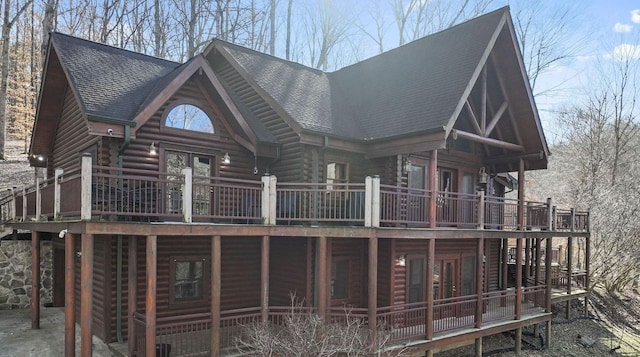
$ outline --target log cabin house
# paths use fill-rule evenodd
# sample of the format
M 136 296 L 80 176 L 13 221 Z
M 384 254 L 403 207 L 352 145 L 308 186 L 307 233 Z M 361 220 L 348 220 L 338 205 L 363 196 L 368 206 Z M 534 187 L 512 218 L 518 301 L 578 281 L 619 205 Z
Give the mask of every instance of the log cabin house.
M 39 265 L 39 241 L 54 240 L 54 305 L 65 306 L 66 356 L 74 356 L 75 321 L 80 324 L 81 356 L 90 356 L 92 334 L 107 342 L 127 341 L 129 356 L 155 356 L 157 346 L 171 348 L 171 356 L 231 354 L 239 325 L 254 321 L 278 321 L 294 293 L 301 310 L 313 311 L 326 320 L 339 320 L 347 308 L 365 322 L 375 340 L 375 326 L 382 323 L 392 329 L 391 345 L 428 354 L 473 342 L 481 353 L 483 336 L 515 330 L 518 351 L 523 327 L 545 323 L 549 342 L 552 303 L 585 297 L 588 293 L 589 211 L 555 208 L 551 199 L 539 203 L 525 200 L 525 172 L 546 168 L 549 152 L 507 7 L 487 14 L 328 74 L 214 38 L 203 52 L 181 64 L 56 33 L 51 33 L 30 150 L 31 165 L 38 168 L 35 185 L 9 191 L 0 202 L 2 222 L 7 225 L 32 232 L 33 265 Z M 574 240 L 586 241 L 586 269 L 573 270 L 571 251 L 564 267 L 552 263 L 553 242 Z M 38 290 L 33 288 L 32 323 L 37 328 L 39 321 Z M 39 270 L 34 268 L 33 285 L 39 286 Z M 518 193 L 516 198 L 505 197 L 510 190 Z

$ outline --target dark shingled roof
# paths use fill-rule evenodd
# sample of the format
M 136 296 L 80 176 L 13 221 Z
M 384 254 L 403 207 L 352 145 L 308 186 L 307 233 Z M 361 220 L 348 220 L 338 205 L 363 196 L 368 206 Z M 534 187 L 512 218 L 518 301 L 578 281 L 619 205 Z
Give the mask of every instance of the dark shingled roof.
M 177 63 L 105 45 L 81 39 L 58 33 L 51 33 L 51 40 L 55 50 L 86 114 L 99 117 L 127 120 L 132 120 L 159 80 L 169 74 L 181 64 Z
M 304 129 L 357 140 L 375 140 L 445 128 L 453 118 L 454 112 L 481 61 L 482 57 L 508 8 L 505 7 L 448 29 L 423 38 L 332 73 L 326 73 L 222 41 L 218 41 L 217 46 L 228 52 L 253 80 Z

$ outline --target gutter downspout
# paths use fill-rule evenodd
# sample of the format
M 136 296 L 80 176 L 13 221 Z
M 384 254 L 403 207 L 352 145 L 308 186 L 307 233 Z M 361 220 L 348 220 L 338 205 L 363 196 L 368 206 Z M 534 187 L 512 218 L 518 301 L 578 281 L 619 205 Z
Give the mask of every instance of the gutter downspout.
M 123 242 L 123 235 L 117 235 L 117 263 L 116 280 L 117 278 L 116 287 L 116 335 L 118 343 L 122 343 L 124 342 L 122 334 L 122 286 L 123 254 L 122 250 Z M 123 155 L 130 143 L 130 135 L 131 127 L 128 125 L 124 125 L 124 143 L 120 148 L 117 155 L 118 167 L 121 170 L 123 166 Z M 118 185 L 122 184 L 121 179 Z M 122 171 L 119 171 L 119 175 L 121 175 Z

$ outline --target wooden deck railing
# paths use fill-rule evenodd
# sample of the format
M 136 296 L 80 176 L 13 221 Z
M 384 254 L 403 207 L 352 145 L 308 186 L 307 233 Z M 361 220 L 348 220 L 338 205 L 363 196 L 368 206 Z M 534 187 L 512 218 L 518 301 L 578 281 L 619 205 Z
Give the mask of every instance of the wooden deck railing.
M 589 230 L 589 211 L 583 211 L 556 209 L 550 202 L 525 201 L 521 206 L 518 200 L 499 197 L 437 191 L 434 197 L 429 190 L 383 185 L 377 177 L 367 177 L 364 183 L 292 183 L 278 182 L 274 176 L 265 176 L 260 180 L 243 180 L 218 177 L 193 176 L 189 167 L 180 174 L 152 173 L 150 171 L 87 165 L 81 168 L 67 173 L 57 170 L 55 177 L 21 189 L 8 190 L 0 198 L 0 223 L 31 220 L 62 220 L 69 219 L 98 220 L 191 221 L 255 224 L 336 224 L 375 227 L 383 226 L 432 227 L 430 219 L 435 216 L 435 226 L 466 229 L 529 230 L 551 230 L 585 232 Z M 524 225 L 519 227 L 517 217 L 519 208 L 523 209 Z

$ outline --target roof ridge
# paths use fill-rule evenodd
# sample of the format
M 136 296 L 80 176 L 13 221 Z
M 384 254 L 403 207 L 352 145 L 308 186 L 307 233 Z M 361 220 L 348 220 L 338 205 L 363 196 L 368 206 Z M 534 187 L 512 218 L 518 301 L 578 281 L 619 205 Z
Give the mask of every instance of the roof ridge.
M 67 38 L 73 40 L 84 42 L 88 44 L 109 49 L 113 51 L 123 52 L 133 55 L 129 57 L 140 57 L 163 62 L 174 65 L 183 63 L 171 60 L 135 51 L 125 48 L 123 48 L 83 38 L 55 31 L 51 31 L 50 35 L 52 38 L 62 36 Z

